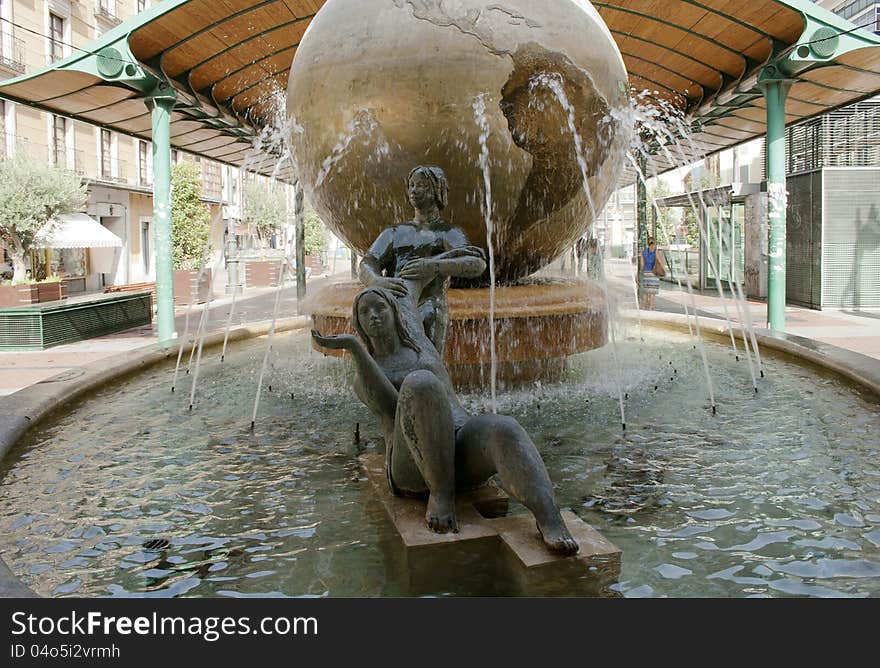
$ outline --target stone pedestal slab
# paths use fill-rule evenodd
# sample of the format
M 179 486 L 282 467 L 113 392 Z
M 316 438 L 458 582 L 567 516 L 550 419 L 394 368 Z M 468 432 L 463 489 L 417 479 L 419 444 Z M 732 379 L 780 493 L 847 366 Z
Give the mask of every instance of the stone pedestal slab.
M 621 550 L 570 511 L 563 511 L 563 517 L 569 530 L 579 545 L 579 552 L 571 557 L 550 552 L 544 545 L 531 514 L 506 515 L 508 498 L 504 492 L 491 484 L 474 491 L 458 495 L 456 509 L 460 529 L 458 533 L 436 534 L 425 525 L 425 500 L 394 496 L 387 483 L 383 455 L 361 456 L 361 462 L 377 495 L 398 532 L 406 553 L 406 567 L 411 571 L 410 579 L 434 581 L 439 577 L 454 591 L 455 577 L 468 577 L 464 568 L 454 577 L 447 577 L 460 563 L 479 564 L 481 568 L 492 567 L 498 578 L 506 579 L 499 587 L 500 591 L 532 596 L 589 595 L 609 595 L 605 588 L 619 578 Z

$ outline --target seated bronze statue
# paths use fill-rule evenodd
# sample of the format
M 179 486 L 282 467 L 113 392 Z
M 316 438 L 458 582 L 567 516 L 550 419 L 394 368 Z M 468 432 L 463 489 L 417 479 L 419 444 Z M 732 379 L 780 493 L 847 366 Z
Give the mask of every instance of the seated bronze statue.
M 356 372 L 354 387 L 359 399 L 380 418 L 386 445 L 386 473 L 394 494 L 427 496 L 426 525 L 440 533 L 459 531 L 454 507 L 456 490 L 473 489 L 498 473 L 502 488 L 534 514 L 539 532 L 549 549 L 568 555 L 578 551 L 578 545 L 565 526 L 553 494 L 551 482 L 538 450 L 520 424 L 512 417 L 493 414 L 469 416 L 458 399 L 440 353 L 424 331 L 417 304 L 420 282 L 406 281 L 407 292 L 400 296 L 385 287 L 373 286 L 362 290 L 354 299 L 352 319 L 358 335 L 323 336 L 313 329 L 312 336 L 323 348 L 347 350 L 352 356 Z
M 417 298 L 419 314 L 426 333 L 442 356 L 445 346 L 448 323 L 447 290 L 451 278 L 477 278 L 485 271 L 486 265 L 482 249 L 471 245 L 464 232 L 443 220 L 440 213 L 446 206 L 448 198 L 448 185 L 443 169 L 433 166 L 418 166 L 411 171 L 406 182 L 408 199 L 414 210 L 413 220 L 387 228 L 379 235 L 361 261 L 359 268 L 359 278 L 364 285 L 384 287 L 399 297 L 407 293 L 407 281 L 417 281 L 423 284 Z

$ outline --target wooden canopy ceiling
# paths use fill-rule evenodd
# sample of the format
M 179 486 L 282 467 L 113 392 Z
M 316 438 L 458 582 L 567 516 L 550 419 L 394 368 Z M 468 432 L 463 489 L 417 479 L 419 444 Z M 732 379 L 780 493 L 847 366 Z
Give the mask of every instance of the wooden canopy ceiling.
M 83 50 L 91 55 L 114 40 L 125 39 L 131 54 L 144 70 L 171 81 L 181 97 L 172 117 L 172 145 L 188 152 L 267 173 L 275 169 L 277 151 L 253 163 L 252 143 L 286 90 L 290 64 L 307 26 L 326 0 L 166 0 L 120 25 Z M 699 157 L 754 138 L 765 133 L 764 102 L 754 86 L 742 96 L 744 82 L 752 81 L 767 62 L 797 42 L 804 32 L 809 3 L 799 0 L 600 0 L 593 2 L 617 41 L 629 74 L 632 92 L 641 98 L 680 110 L 689 121 L 698 121 L 700 129 L 676 156 Z M 64 68 L 76 55 L 48 69 L 0 84 L 1 96 L 149 140 L 151 131 L 150 117 L 143 102 L 144 92 L 122 80 L 108 81 L 96 74 Z M 786 119 L 790 124 L 880 92 L 880 49 L 865 48 L 800 73 L 790 91 Z M 721 102 L 732 90 L 738 94 L 733 104 Z M 659 159 L 660 170 L 677 166 Z

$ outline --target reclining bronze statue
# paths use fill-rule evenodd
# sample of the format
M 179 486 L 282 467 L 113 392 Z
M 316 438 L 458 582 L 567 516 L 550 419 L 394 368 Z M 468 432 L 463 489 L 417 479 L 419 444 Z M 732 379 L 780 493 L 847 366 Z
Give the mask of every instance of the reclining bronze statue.
M 416 211 L 415 221 L 386 230 L 374 245 L 379 247 L 360 274 L 371 284 L 355 296 L 351 317 L 357 336 L 346 334 L 325 337 L 313 329 L 312 338 L 323 348 L 349 351 L 355 366 L 354 390 L 359 398 L 381 421 L 386 447 L 386 476 L 394 494 L 408 496 L 427 496 L 426 524 L 437 533 L 458 532 L 455 510 L 455 492 L 477 488 L 497 473 L 503 489 L 532 512 L 544 542 L 552 551 L 573 555 L 579 548 L 566 527 L 552 491 L 552 485 L 538 450 L 520 424 L 512 417 L 494 414 L 470 416 L 458 400 L 440 351 L 445 340 L 445 294 L 450 276 L 477 276 L 486 268 L 481 249 L 470 246 L 464 234 L 439 219 L 446 182 L 441 169 L 432 167 L 414 169 L 408 180 L 409 198 Z M 380 266 L 389 274 L 383 277 Z

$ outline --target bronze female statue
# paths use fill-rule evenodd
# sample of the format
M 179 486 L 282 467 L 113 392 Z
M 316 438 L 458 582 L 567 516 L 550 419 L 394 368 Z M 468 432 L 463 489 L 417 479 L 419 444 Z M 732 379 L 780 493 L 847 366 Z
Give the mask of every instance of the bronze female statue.
M 386 442 L 386 473 L 394 494 L 428 496 L 426 524 L 440 534 L 459 530 L 455 513 L 455 491 L 476 488 L 497 472 L 504 490 L 534 513 L 541 536 L 551 550 L 572 555 L 579 547 L 565 526 L 553 494 L 551 481 L 538 451 L 524 429 L 512 417 L 492 414 L 470 416 L 460 403 L 438 350 L 424 332 L 416 305 L 416 289 L 399 298 L 388 288 L 375 286 L 362 290 L 354 299 L 352 320 L 360 338 L 350 334 L 325 337 L 313 329 L 312 337 L 323 348 L 348 350 L 354 360 L 356 371 L 354 387 L 359 399 L 380 418 Z
M 387 228 L 379 235 L 363 258 L 359 268 L 359 278 L 364 285 L 384 287 L 399 297 L 405 295 L 411 281 L 422 282 L 421 292 L 415 296 L 424 330 L 442 357 L 445 347 L 448 322 L 447 291 L 451 277 L 475 278 L 481 275 L 487 266 L 481 249 L 471 245 L 463 231 L 452 226 L 442 219 L 440 213 L 447 206 L 448 186 L 442 168 L 430 166 L 418 166 L 411 171 L 407 179 L 407 196 L 414 209 L 414 220 Z

